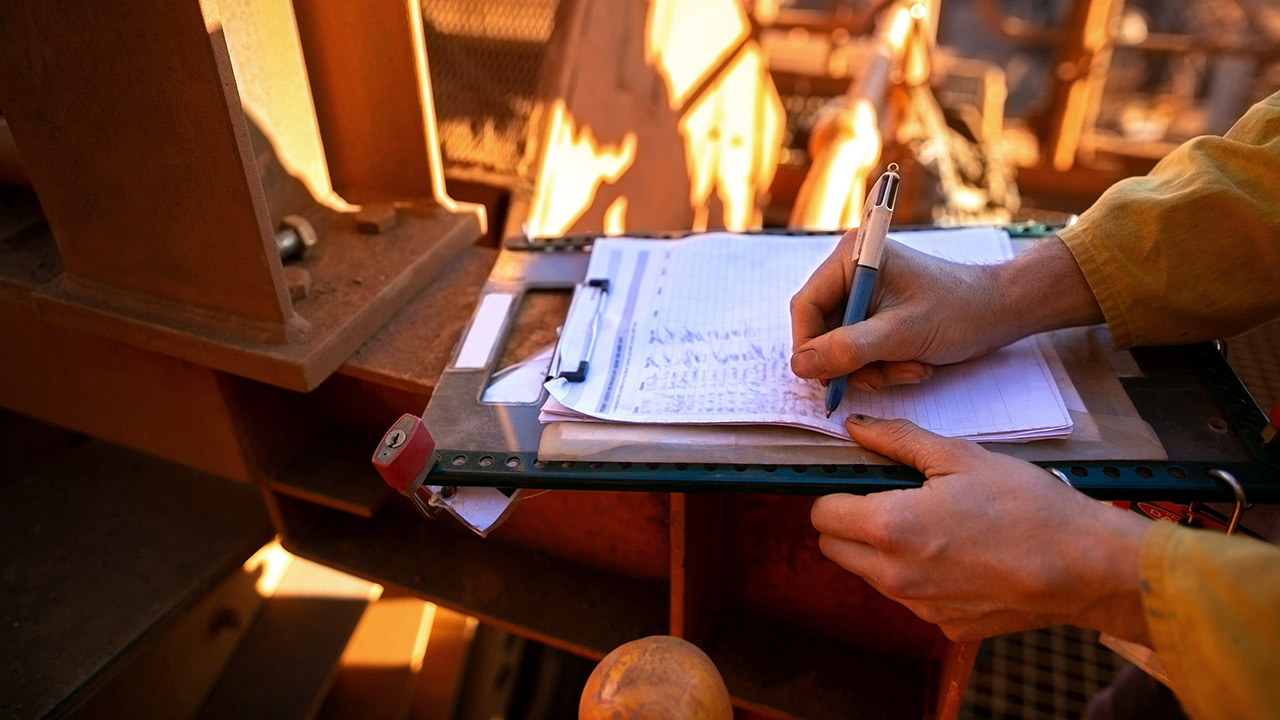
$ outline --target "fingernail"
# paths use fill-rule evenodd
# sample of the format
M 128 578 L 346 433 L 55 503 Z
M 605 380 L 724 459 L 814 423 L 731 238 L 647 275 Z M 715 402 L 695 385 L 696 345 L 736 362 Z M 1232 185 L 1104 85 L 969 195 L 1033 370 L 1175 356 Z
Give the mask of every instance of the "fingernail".
M 846 423 L 851 424 L 860 425 L 875 419 L 871 417 L 863 414 L 851 414 L 846 419 Z
M 819 354 L 811 348 L 794 353 L 791 359 L 792 370 L 799 377 L 817 377 L 826 373 L 825 367 Z
M 855 380 L 854 385 L 860 389 L 866 391 L 874 392 L 876 390 L 869 383 L 863 380 Z

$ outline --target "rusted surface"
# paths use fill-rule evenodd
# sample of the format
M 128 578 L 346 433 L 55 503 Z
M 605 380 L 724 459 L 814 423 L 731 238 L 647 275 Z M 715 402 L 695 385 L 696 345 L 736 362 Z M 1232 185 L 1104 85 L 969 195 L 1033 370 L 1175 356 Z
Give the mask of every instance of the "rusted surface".
M 10 129 L 6 120 L 0 115 L 0 184 L 5 184 L 29 187 L 30 179 L 23 165 Z
M 499 370 L 528 359 L 558 341 L 559 331 L 566 320 L 573 293 L 572 288 L 555 289 L 532 289 L 524 294 L 517 309 L 505 344 L 501 352 L 496 366 Z
M 586 492 L 553 491 L 534 496 L 534 490 L 504 524 L 490 535 L 491 541 L 512 544 L 561 557 L 579 564 L 628 577 L 666 580 L 669 572 L 668 494 L 594 491 Z
M 0 11 L 0 97 L 56 240 L 63 273 L 32 278 L 29 298 L 17 292 L 13 299 L 35 303 L 43 319 L 220 370 L 299 391 L 315 388 L 482 230 L 483 219 L 474 208 L 459 209 L 438 190 L 423 205 L 401 209 L 398 228 L 372 236 L 358 234 L 351 216 L 318 204 L 273 155 L 271 138 L 245 120 L 213 0 L 185 0 L 131 13 L 95 3 L 56 11 L 36 3 L 8 3 Z M 311 290 L 291 302 L 272 234 L 272 211 L 304 214 L 322 240 L 299 268 L 312 276 Z M 417 108 L 417 143 L 430 145 L 424 96 L 416 83 L 410 94 Z M 408 38 L 411 53 L 420 53 L 420 38 Z M 30 267 L 35 257 L 17 258 Z
M 370 521 L 332 510 L 316 511 L 316 506 L 276 494 L 272 499 L 282 520 L 286 547 L 296 553 L 380 582 L 410 590 L 415 594 L 559 648 L 598 659 L 628 640 L 666 632 L 667 582 L 639 579 L 585 565 L 532 549 L 516 550 L 511 544 L 483 540 L 447 517 L 429 522 L 407 503 L 389 503 Z
M 392 203 L 364 205 L 357 214 L 356 221 L 358 230 L 363 233 L 370 234 L 377 234 L 391 229 L 397 223 L 397 211 Z
M 383 327 L 363 344 L 338 370 L 340 374 L 429 396 L 449 360 L 452 350 L 474 310 L 480 290 L 499 252 L 494 248 L 469 246 L 444 264 L 434 280 L 411 300 Z M 410 412 L 420 415 L 426 403 Z
M 0 575 L 6 579 L 2 616 L 6 650 L 0 657 L 0 712 L 6 717 L 47 717 L 59 703 L 64 711 L 91 693 L 91 684 L 110 663 L 146 645 L 137 640 L 164 623 L 269 539 L 272 533 L 257 490 L 98 441 L 91 441 L 43 465 L 29 477 L 5 485 L 0 500 Z
M 238 93 L 250 122 L 249 127 L 256 162 L 272 217 L 271 227 L 275 228 L 284 214 L 304 212 L 313 198 L 330 201 L 332 194 L 313 103 L 291 0 L 217 0 L 223 32 L 234 70 Z
M 29 304 L 31 290 L 52 280 L 63 272 L 63 266 L 55 244 L 33 192 L 28 189 L 12 188 L 0 188 L 0 295 L 22 304 Z
M 958 717 L 961 705 L 981 642 L 971 641 L 964 643 L 949 643 L 945 649 L 943 659 L 939 666 L 937 679 L 935 683 L 937 696 L 934 717 L 940 720 L 953 720 Z
M 38 419 L 95 436 L 242 482 L 252 480 L 251 462 L 236 419 L 231 416 L 215 371 L 191 363 L 149 352 L 80 331 L 46 324 L 28 307 L 0 300 L 0 333 L 8 349 L 0 354 L 0 405 Z
M 265 199 L 255 169 L 250 140 L 212 0 L 184 0 L 155 4 L 140 3 L 126 11 L 113 3 L 88 3 L 59 7 L 21 0 L 0 5 L 0 99 L 25 165 L 47 215 L 73 287 L 94 287 L 93 294 L 118 296 L 161 315 L 172 304 L 197 309 L 186 318 L 192 325 L 264 340 L 284 341 L 291 312 L 278 259 L 273 256 Z
M 439 152 L 428 145 L 424 123 L 428 113 L 419 85 L 417 46 L 421 43 L 421 28 L 411 28 L 408 2 L 338 3 L 321 0 L 295 0 L 294 8 L 333 189 L 350 203 L 432 198 L 434 192 L 429 152 Z
M 316 208 L 310 219 L 322 239 L 313 256 L 302 263 L 312 276 L 310 296 L 296 304 L 297 316 L 306 327 L 305 336 L 287 343 L 254 342 L 240 337 L 211 333 L 196 321 L 179 320 L 172 315 L 192 313 L 190 308 L 174 307 L 169 316 L 156 317 L 135 306 L 122 306 L 112 298 L 89 298 L 53 282 L 36 290 L 34 298 L 44 318 L 238 375 L 295 390 L 307 391 L 316 387 L 448 264 L 453 257 L 480 235 L 479 225 L 475 215 L 449 212 L 436 204 L 401 210 L 401 223 L 389 232 L 374 236 L 357 233 L 351 215 Z
M 724 504 L 726 500 L 723 496 L 689 493 L 672 493 L 671 499 L 670 527 L 672 548 L 671 561 L 671 633 L 697 643 L 709 636 L 716 616 L 725 599 L 720 591 L 723 579 L 723 559 Z
M 851 718 L 927 718 L 934 692 L 929 662 L 916 658 L 894 656 L 891 648 L 867 649 L 832 640 L 827 634 L 797 630 L 768 615 L 756 615 L 727 607 L 719 616 L 712 635 L 700 644 L 718 667 L 737 706 L 759 711 L 768 717 L 803 718 L 807 720 L 847 720 Z
M 803 497 L 758 495 L 725 496 L 726 530 L 725 539 L 726 579 L 719 589 L 726 604 L 775 619 L 780 623 L 858 647 L 906 657 L 936 659 L 942 637 L 940 629 L 921 620 L 821 554 L 817 534 L 808 521 L 813 498 Z

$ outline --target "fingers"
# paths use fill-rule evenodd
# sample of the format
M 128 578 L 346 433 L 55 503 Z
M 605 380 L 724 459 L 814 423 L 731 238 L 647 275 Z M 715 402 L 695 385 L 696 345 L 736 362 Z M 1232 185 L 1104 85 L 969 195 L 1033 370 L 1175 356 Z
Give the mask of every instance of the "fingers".
M 844 313 L 852 273 L 851 260 L 856 230 L 851 230 L 843 237 L 835 250 L 814 272 L 790 302 L 793 342 L 792 370 L 800 378 L 828 379 L 850 373 L 871 363 L 892 358 L 915 358 L 903 344 L 918 339 L 919 333 L 903 325 L 900 313 L 887 316 L 873 313 L 867 320 L 845 327 L 840 326 Z M 863 379 L 870 390 L 886 385 L 919 382 L 931 373 L 922 363 L 895 369 L 892 374 L 883 378 L 873 373 Z M 901 255 L 903 250 L 890 240 L 885 247 L 886 258 Z M 884 300 L 876 300 L 877 307 Z
M 862 496 L 842 493 L 818 497 L 811 508 L 811 522 L 815 529 L 822 533 L 848 538 L 857 538 L 856 530 L 865 527 L 869 520 L 877 515 L 877 499 L 881 494 Z
M 871 391 L 877 391 L 883 387 L 910 384 L 917 384 L 933 375 L 933 366 L 913 361 L 888 361 L 868 364 L 852 372 L 850 376 L 850 383 L 856 387 Z
M 924 533 L 913 497 L 919 490 L 896 490 L 860 496 L 848 494 L 836 494 L 820 497 L 811 508 L 811 524 L 822 534 L 858 542 L 883 552 L 898 553 L 912 546 L 914 539 Z
M 817 268 L 809 279 L 791 300 L 790 308 L 792 323 L 793 351 L 810 340 L 827 332 L 830 326 L 827 322 L 828 316 L 842 317 L 849 280 L 846 243 L 842 242 L 830 256 Z
M 902 329 L 896 325 L 891 315 L 876 314 L 864 321 L 850 326 L 842 327 L 809 339 L 798 345 L 792 359 L 792 370 L 798 377 L 828 379 L 853 372 L 873 362 L 900 355 L 900 346 L 904 336 Z M 922 368 L 924 364 L 914 363 Z
M 846 429 L 853 440 L 863 447 L 920 470 L 929 478 L 961 469 L 988 453 L 976 444 L 967 441 L 939 436 L 905 420 L 882 420 L 855 414 L 846 418 Z
M 811 511 L 811 522 L 820 533 L 819 544 L 823 553 L 842 567 L 864 578 L 878 590 L 894 598 L 910 598 L 922 592 L 921 577 L 910 560 L 918 549 L 914 540 L 924 532 L 909 499 L 911 491 L 892 491 L 864 496 L 840 494 L 818 498 Z
M 819 538 L 819 546 L 823 554 L 846 570 L 866 579 L 873 584 L 882 561 L 882 555 L 874 548 L 863 543 L 828 534 L 821 534 Z

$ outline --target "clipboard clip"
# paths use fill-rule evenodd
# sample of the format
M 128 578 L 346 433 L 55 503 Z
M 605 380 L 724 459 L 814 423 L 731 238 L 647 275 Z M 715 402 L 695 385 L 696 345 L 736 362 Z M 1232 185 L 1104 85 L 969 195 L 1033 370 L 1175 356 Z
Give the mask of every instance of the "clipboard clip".
M 607 303 L 610 283 L 607 278 L 588 279 L 576 286 L 567 317 L 548 370 L 547 380 L 561 378 L 569 382 L 582 382 L 586 379 L 590 359 L 593 354 Z M 580 303 L 594 302 L 594 307 L 587 316 L 581 311 Z M 585 321 L 590 324 L 582 328 Z

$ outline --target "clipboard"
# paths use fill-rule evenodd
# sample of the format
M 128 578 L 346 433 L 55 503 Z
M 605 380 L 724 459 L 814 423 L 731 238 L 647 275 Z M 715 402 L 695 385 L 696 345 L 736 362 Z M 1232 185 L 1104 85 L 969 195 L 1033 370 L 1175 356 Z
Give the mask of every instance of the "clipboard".
M 482 399 L 529 294 L 548 290 L 574 294 L 573 302 L 597 302 L 609 290 L 584 277 L 595 234 L 554 238 L 517 238 L 506 243 L 483 289 L 476 308 L 422 418 L 438 443 L 430 472 L 432 485 L 663 492 L 743 492 L 781 494 L 866 493 L 917 486 L 924 480 L 916 470 L 881 460 L 806 462 L 736 462 L 728 455 L 700 462 L 694 457 L 640 461 L 603 459 L 554 460 L 538 455 L 545 426 L 537 420 L 544 395 L 524 402 L 487 402 Z M 1150 426 L 1167 454 L 1167 460 L 1127 460 L 1111 458 L 1030 459 L 1065 476 L 1077 489 L 1100 500 L 1235 501 L 1241 491 L 1249 502 L 1280 502 L 1280 449 L 1261 445 L 1260 431 L 1266 426 L 1266 418 L 1213 342 L 1186 346 L 1136 349 L 1131 354 L 1133 369 L 1117 379 L 1138 413 Z M 1022 243 L 1051 234 L 1058 228 L 1017 226 L 1009 229 Z M 578 372 L 577 358 L 559 357 L 557 372 Z M 662 241 L 691 233 L 640 236 Z M 768 234 L 815 234 L 803 231 L 769 229 Z M 1238 485 L 1238 490 L 1222 478 L 1224 474 Z

